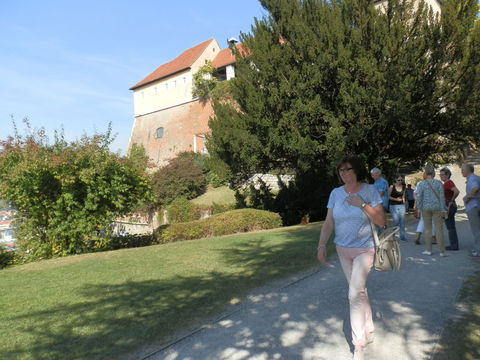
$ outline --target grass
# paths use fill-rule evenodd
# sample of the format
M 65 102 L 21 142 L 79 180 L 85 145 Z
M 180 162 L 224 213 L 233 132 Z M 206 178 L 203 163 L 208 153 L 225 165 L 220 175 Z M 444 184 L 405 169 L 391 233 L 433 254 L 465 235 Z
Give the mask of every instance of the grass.
M 200 196 L 192 200 L 193 203 L 200 205 L 210 205 L 214 202 L 218 204 L 234 204 L 236 201 L 234 195 L 234 191 L 227 186 L 222 186 L 214 189 L 211 185 L 209 185 L 206 192 Z
M 218 313 L 253 289 L 276 279 L 316 266 L 316 248 L 321 224 L 312 224 L 252 233 L 166 244 L 162 245 L 69 257 L 8 268 L 0 272 L 1 305 L 0 326 L 3 330 L 0 339 L 0 359 L 76 359 L 112 359 L 146 345 L 167 341 L 179 330 L 184 330 Z
M 465 306 L 465 313 L 458 319 L 450 323 L 445 330 L 440 341 L 440 345 L 433 358 L 435 360 L 476 360 L 480 359 L 480 272 L 479 271 L 464 283 L 460 296 L 460 300 Z

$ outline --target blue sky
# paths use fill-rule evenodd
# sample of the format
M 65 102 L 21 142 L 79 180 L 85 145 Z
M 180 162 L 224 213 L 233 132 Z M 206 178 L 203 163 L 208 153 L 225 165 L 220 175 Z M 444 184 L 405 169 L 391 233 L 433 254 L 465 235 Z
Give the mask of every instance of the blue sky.
M 80 1 L 60 0 L 0 0 L 0 140 L 13 133 L 11 115 L 20 126 L 23 118 L 28 117 L 34 127 L 44 127 L 49 134 L 63 126 L 67 139 L 72 140 L 85 133 L 104 132 L 110 121 L 117 136 L 112 146 L 113 151 L 126 150 L 133 120 L 132 92 L 128 89 L 162 64 L 171 60 L 188 48 L 211 38 L 216 38 L 222 48 L 226 47 L 226 39 L 233 36 L 238 38 L 240 31 L 249 32 L 254 17 L 262 17 L 264 12 L 257 0 L 228 1 L 212 0 L 201 1 L 189 0 L 84 0 Z

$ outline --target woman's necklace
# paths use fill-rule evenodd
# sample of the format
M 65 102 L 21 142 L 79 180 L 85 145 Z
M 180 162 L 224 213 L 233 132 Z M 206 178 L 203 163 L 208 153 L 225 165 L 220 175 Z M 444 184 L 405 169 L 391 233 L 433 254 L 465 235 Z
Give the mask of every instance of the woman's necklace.
M 347 190 L 347 185 L 345 185 L 345 191 L 349 194 L 351 194 L 358 193 L 360 188 L 360 184 L 358 183 L 354 183 L 356 184 L 352 185 L 350 191 L 348 188 Z

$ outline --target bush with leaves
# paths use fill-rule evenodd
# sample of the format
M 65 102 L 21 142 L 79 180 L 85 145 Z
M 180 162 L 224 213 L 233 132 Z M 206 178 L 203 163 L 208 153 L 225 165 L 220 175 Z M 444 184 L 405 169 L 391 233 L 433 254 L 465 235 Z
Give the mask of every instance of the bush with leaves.
M 187 199 L 182 197 L 174 200 L 172 202 L 167 208 L 167 213 L 168 219 L 170 223 L 177 223 L 191 221 L 200 219 L 202 208 L 199 206 L 194 204 Z
M 213 202 L 211 206 L 211 214 L 213 215 L 222 213 L 236 209 L 236 205 L 235 203 L 231 204 L 221 204 Z
M 176 157 L 169 161 L 167 165 L 161 168 L 152 175 L 152 184 L 154 193 L 155 201 L 158 206 L 164 206 L 169 204 L 176 198 L 184 197 L 188 199 L 192 199 L 204 193 L 206 189 L 207 183 L 202 169 L 196 161 L 196 155 L 192 152 L 183 152 Z
M 112 140 L 110 128 L 105 134 L 97 134 L 90 137 L 85 135 L 79 140 L 68 143 L 61 134 L 56 133 L 54 143 L 49 145 L 49 140 L 43 130 L 33 130 L 29 128 L 30 134 L 21 137 L 16 130 L 15 135 L 0 143 L 0 196 L 8 200 L 18 212 L 15 219 L 16 235 L 20 249 L 27 258 L 35 259 L 74 254 L 90 251 L 90 244 L 92 239 L 102 234 L 108 234 L 111 222 L 119 216 L 128 214 L 144 202 L 149 201 L 151 192 L 149 178 L 144 169 L 139 168 L 136 159 L 123 157 L 109 151 L 109 146 Z
M 98 237 L 92 240 L 90 244 L 93 251 L 105 251 L 129 248 L 142 247 L 151 245 L 155 244 L 155 240 L 152 234 L 128 234 L 123 236 L 117 235 L 111 235 L 102 237 Z
M 216 68 L 212 64 L 210 60 L 206 64 L 199 68 L 199 69 L 193 76 L 193 81 L 194 85 L 192 93 L 193 96 L 205 101 L 208 100 L 211 95 L 212 90 L 214 89 L 218 81 L 212 74 L 213 74 Z
M 186 240 L 196 239 L 205 237 L 218 236 L 243 232 L 247 232 L 274 228 L 282 225 L 281 219 L 278 214 L 266 211 L 251 209 L 238 209 L 215 215 L 205 219 L 188 222 L 169 225 L 164 225 L 156 229 L 154 235 L 158 243 L 165 243 Z
M 15 256 L 15 255 L 14 251 L 10 251 L 6 249 L 2 246 L 0 244 L 0 269 L 1 269 L 10 265 L 14 262 Z

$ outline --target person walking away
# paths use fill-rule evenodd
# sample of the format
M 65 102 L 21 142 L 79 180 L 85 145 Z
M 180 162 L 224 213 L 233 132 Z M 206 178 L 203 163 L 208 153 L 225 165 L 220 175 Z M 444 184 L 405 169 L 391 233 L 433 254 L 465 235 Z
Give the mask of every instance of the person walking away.
M 408 205 L 408 212 L 409 212 L 413 211 L 415 202 L 414 191 L 411 184 L 409 184 L 407 185 L 406 194 Z
M 373 235 L 370 224 L 370 219 L 378 226 L 384 227 L 386 222 L 382 199 L 374 186 L 364 183 L 368 174 L 363 162 L 358 157 L 345 157 L 336 168 L 343 185 L 332 190 L 327 206 L 327 215 L 320 234 L 317 256 L 320 263 L 326 263 L 326 245 L 333 231 L 335 235 L 334 240 L 342 268 L 349 286 L 348 292 L 352 341 L 355 348 L 352 359 L 359 360 L 364 360 L 364 347 L 373 340 L 374 327 L 371 308 L 366 287 L 368 275 L 373 265 L 375 252 Z
M 419 219 L 418 224 L 417 222 L 416 234 L 415 245 L 420 245 L 421 244 L 420 240 L 421 236 L 424 231 L 424 221 L 422 216 L 421 215 L 420 211 L 416 211 L 416 205 L 414 205 L 414 212 L 415 218 Z M 431 244 L 437 244 L 434 225 L 432 225 L 432 231 Z M 414 197 L 416 201 L 416 188 L 414 191 Z M 425 179 L 425 174 L 423 174 L 423 179 Z
M 463 199 L 465 204 L 465 208 L 471 229 L 473 236 L 473 246 L 470 254 L 475 257 L 480 257 L 480 200 L 479 196 L 480 184 L 480 178 L 474 174 L 474 167 L 470 164 L 464 164 L 461 169 L 463 175 L 466 179 L 466 195 Z
M 457 205 L 455 200 L 458 196 L 460 192 L 451 179 L 451 171 L 445 167 L 440 170 L 440 178 L 443 183 L 444 189 L 445 200 L 448 213 L 445 222 L 448 232 L 450 245 L 446 247 L 446 250 L 450 250 L 454 251 L 459 250 L 458 237 L 455 222 L 455 214 L 457 211 Z
M 431 164 L 424 167 L 424 180 L 418 183 L 416 191 L 416 203 L 417 211 L 420 211 L 424 221 L 425 231 L 425 250 L 421 254 L 428 255 L 432 255 L 432 246 L 431 242 L 432 230 L 432 220 L 435 227 L 436 237 L 439 244 L 440 256 L 442 257 L 446 256 L 445 249 L 443 231 L 443 223 L 442 218 L 446 217 L 447 213 L 443 188 L 443 184 L 438 180 L 434 179 L 435 173 L 435 169 Z
M 389 205 L 388 194 L 388 184 L 387 180 L 383 178 L 382 174 L 380 169 L 375 167 L 376 168 L 371 169 L 370 173 L 372 178 L 374 181 L 374 185 L 377 190 L 379 193 L 383 203 L 384 211 L 388 212 Z
M 389 204 L 389 210 L 392 215 L 393 225 L 395 226 L 399 226 L 400 230 L 400 241 L 407 241 L 406 237 L 405 228 L 405 215 L 406 209 L 405 205 L 406 201 L 406 189 L 403 183 L 403 175 L 397 174 L 395 178 L 395 183 L 390 186 L 388 190 Z

